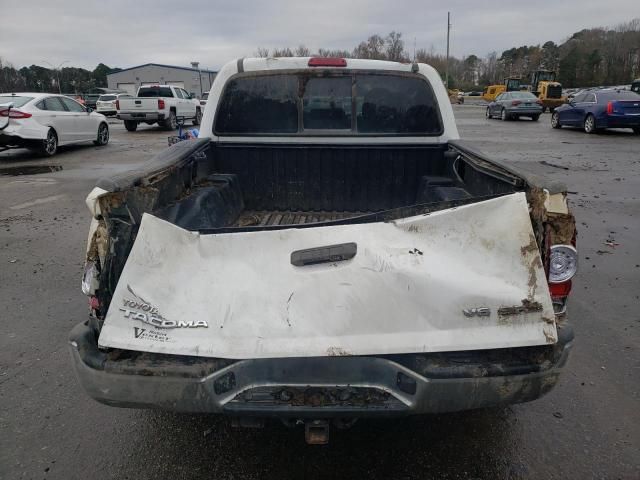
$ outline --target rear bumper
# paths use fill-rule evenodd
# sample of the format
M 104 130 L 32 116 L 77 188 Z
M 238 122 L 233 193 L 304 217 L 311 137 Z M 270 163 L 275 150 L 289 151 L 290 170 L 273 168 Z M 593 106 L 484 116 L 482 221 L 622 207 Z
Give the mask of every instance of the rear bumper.
M 403 355 L 379 357 L 337 357 L 242 360 L 238 361 L 152 354 L 122 351 L 102 352 L 97 348 L 96 334 L 84 323 L 76 326 L 70 334 L 70 347 L 73 364 L 81 384 L 88 394 L 97 401 L 112 406 L 139 408 L 154 408 L 174 411 L 219 413 L 235 416 L 268 416 L 304 418 L 389 416 L 457 411 L 531 401 L 549 392 L 557 382 L 561 368 L 565 365 L 572 345 L 573 332 L 569 325 L 559 329 L 559 341 L 555 345 L 514 349 L 445 354 Z M 529 364 L 521 354 L 526 349 L 532 360 Z
M 605 115 L 601 120 L 601 122 L 597 122 L 599 128 L 602 125 L 603 128 L 629 128 L 640 127 L 640 115 Z
M 142 122 L 152 122 L 164 120 L 165 116 L 164 114 L 153 112 L 148 113 L 122 112 L 117 113 L 117 118 L 123 120 L 130 120 Z
M 514 108 L 510 109 L 508 108 L 506 109 L 509 114 L 516 115 L 521 115 L 526 116 L 533 115 L 537 115 L 542 113 L 542 107 L 537 107 L 535 108 Z

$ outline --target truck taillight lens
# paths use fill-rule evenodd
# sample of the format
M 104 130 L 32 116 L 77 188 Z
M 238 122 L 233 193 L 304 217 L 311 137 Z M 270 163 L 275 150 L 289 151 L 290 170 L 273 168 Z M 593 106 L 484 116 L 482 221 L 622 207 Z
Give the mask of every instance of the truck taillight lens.
M 9 109 L 5 109 L 5 110 L 0 111 L 0 117 L 7 117 L 11 119 L 21 119 L 28 118 L 32 117 L 32 114 L 18 110 Z
M 560 284 L 568 281 L 574 276 L 577 271 L 578 263 L 578 258 L 577 251 L 573 246 L 567 245 L 555 245 L 550 248 L 549 267 L 549 271 L 548 280 L 550 284 Z
M 165 108 L 165 101 L 162 99 L 158 99 L 158 109 L 162 110 L 163 109 Z
M 614 110 L 614 102 L 610 101 L 607 104 L 607 114 L 613 114 Z
M 120 108 L 119 100 L 116 100 L 115 102 L 115 106 L 116 110 L 119 110 Z

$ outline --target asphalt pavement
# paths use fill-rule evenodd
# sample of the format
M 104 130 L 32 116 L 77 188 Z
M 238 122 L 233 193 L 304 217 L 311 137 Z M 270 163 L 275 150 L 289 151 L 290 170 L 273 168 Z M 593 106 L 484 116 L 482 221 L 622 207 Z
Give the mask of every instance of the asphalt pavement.
M 87 302 L 79 289 L 90 216 L 83 200 L 98 178 L 135 167 L 166 147 L 167 132 L 149 126 L 129 134 L 118 121 L 111 120 L 111 142 L 107 147 L 83 146 L 64 148 L 52 159 L 39 158 L 26 151 L 0 152 L 0 479 L 299 479 L 303 478 L 362 479 L 639 479 L 640 471 L 640 136 L 621 130 L 591 136 L 571 129 L 552 130 L 546 113 L 539 122 L 486 120 L 482 105 L 454 106 L 461 135 L 489 154 L 530 171 L 566 182 L 578 229 L 580 268 L 569 303 L 569 318 L 577 333 L 574 350 L 557 388 L 540 400 L 505 408 L 395 420 L 359 421 L 351 430 L 332 430 L 329 446 L 306 446 L 302 429 L 288 429 L 275 421 L 258 430 L 236 430 L 225 418 L 112 408 L 94 402 L 82 392 L 71 367 L 66 338 L 72 327 L 86 318 Z

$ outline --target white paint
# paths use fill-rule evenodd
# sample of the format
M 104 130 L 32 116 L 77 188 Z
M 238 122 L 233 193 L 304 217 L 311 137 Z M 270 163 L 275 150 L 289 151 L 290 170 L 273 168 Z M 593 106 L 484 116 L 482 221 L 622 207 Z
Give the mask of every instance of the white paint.
M 101 346 L 156 352 L 228 358 L 304 357 L 343 354 L 360 355 L 444 351 L 512 347 L 543 344 L 556 339 L 555 324 L 543 320 L 555 318 L 538 251 L 523 254 L 521 248 L 530 244 L 533 234 L 524 192 L 499 198 L 394 222 L 210 235 L 198 235 L 146 214 L 116 289 L 98 342 Z M 168 341 L 161 343 L 134 335 L 134 327 L 155 328 L 122 315 L 123 299 L 133 299 L 128 287 L 169 321 L 207 321 L 209 328 L 160 329 L 168 334 Z M 291 251 L 355 241 L 359 251 L 353 260 L 297 268 L 290 263 Z M 500 321 L 496 310 L 502 306 L 519 306 L 524 298 L 542 303 L 543 311 L 516 315 Z M 490 307 L 490 317 L 465 317 L 463 309 Z M 533 288 L 528 287 L 531 271 L 535 281 Z

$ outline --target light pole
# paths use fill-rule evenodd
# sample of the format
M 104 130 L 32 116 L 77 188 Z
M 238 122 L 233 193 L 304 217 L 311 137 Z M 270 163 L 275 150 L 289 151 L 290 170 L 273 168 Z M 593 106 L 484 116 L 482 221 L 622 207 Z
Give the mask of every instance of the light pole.
M 47 64 L 51 66 L 56 73 L 59 92 L 61 94 L 60 73 L 60 67 L 66 63 L 69 63 L 69 59 L 62 62 L 56 67 L 47 61 L 46 60 L 42 60 L 42 62 Z

